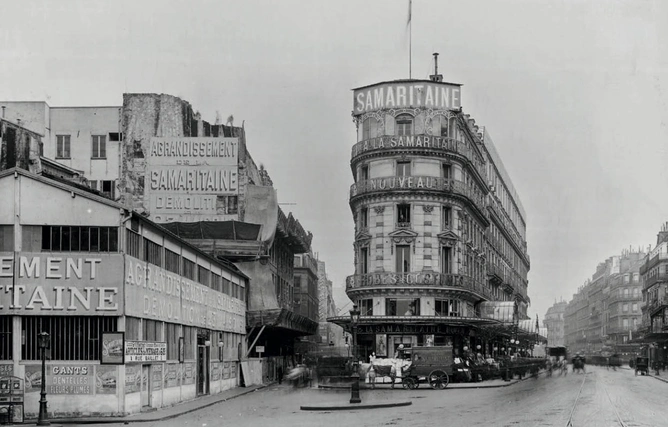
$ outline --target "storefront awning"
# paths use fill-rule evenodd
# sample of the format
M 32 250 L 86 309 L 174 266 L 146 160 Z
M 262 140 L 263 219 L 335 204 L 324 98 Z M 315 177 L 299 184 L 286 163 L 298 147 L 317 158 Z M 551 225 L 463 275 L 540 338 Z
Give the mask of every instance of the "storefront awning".
M 367 325 L 400 324 L 423 325 L 436 325 L 434 324 L 457 326 L 473 326 L 499 324 L 497 320 L 472 317 L 427 316 L 388 316 L 382 315 L 380 316 L 360 316 L 358 326 Z M 350 316 L 337 316 L 328 318 L 327 321 L 338 325 L 347 330 L 351 330 L 351 320 Z
M 251 311 L 247 311 L 247 328 L 261 327 L 263 326 L 283 329 L 297 336 L 306 335 L 313 335 L 317 333 L 318 323 L 304 316 L 295 313 L 284 308 L 268 309 Z

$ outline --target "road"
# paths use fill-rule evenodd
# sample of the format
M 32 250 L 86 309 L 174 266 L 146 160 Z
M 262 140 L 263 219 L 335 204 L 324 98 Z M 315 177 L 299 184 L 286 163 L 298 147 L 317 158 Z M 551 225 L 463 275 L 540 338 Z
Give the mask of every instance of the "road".
M 349 398 L 349 392 L 325 390 L 293 389 L 285 385 L 271 387 L 176 418 L 154 423 L 142 423 L 141 426 L 172 427 L 256 426 L 267 427 L 329 426 L 333 427 L 424 426 L 473 427 L 566 426 L 572 413 L 572 427 L 604 427 L 617 426 L 640 427 L 668 427 L 668 384 L 650 377 L 634 375 L 633 371 L 624 368 L 615 371 L 589 366 L 587 374 L 572 374 L 547 378 L 543 375 L 536 379 L 528 379 L 509 387 L 482 389 L 447 389 L 439 392 L 421 386 L 418 390 L 391 389 L 362 390 L 361 395 L 364 403 L 385 401 L 412 400 L 412 406 L 367 410 L 320 412 L 301 411 L 299 406 L 338 402 L 345 403 Z

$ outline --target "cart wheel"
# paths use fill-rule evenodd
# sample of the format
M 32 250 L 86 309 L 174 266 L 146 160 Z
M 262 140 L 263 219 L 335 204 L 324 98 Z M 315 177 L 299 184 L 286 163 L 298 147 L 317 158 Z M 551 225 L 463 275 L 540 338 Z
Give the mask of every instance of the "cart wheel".
M 415 378 L 411 377 L 407 377 L 402 379 L 404 389 L 405 388 L 410 389 L 412 390 L 417 388 L 418 384 Z
M 434 389 L 442 389 L 446 388 L 449 382 L 449 378 L 446 372 L 439 370 L 433 370 L 429 375 L 429 382 L 430 386 Z

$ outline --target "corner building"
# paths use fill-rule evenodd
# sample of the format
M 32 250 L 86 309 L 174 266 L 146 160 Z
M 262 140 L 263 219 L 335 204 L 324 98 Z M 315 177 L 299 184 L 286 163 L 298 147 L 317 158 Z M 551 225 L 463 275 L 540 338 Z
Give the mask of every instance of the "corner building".
M 360 307 L 361 317 L 358 333 L 359 356 L 366 358 L 373 351 L 380 357 L 391 357 L 398 346 L 453 345 L 456 354 L 467 346 L 491 355 L 505 345 L 505 340 L 518 336 L 518 320 L 527 318 L 527 275 L 529 268 L 525 234 L 525 214 L 510 180 L 487 132 L 461 111 L 461 85 L 442 82 L 441 75 L 434 75 L 431 80 L 401 80 L 381 83 L 354 89 L 353 118 L 357 128 L 357 142 L 352 149 L 351 167 L 355 183 L 350 187 L 350 205 L 355 222 L 355 273 L 347 278 L 346 293 Z M 348 327 L 350 320 L 342 316 L 329 320 Z M 504 333 L 497 325 L 510 322 Z

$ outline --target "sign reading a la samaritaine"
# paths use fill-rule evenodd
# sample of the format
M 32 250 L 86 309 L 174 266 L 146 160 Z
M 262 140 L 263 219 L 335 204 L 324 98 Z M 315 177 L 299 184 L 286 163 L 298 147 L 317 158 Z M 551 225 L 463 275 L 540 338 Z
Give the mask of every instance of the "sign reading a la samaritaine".
M 163 362 L 167 360 L 167 343 L 163 342 L 135 341 L 125 341 L 125 363 L 152 362 Z
M 0 310 L 7 310 L 11 313 L 25 315 L 78 315 L 117 316 L 123 314 L 123 287 L 118 281 L 118 275 L 122 268 L 122 255 L 93 253 L 84 255 L 68 253 L 20 253 L 15 261 L 13 254 L 4 255 L 0 253 Z

